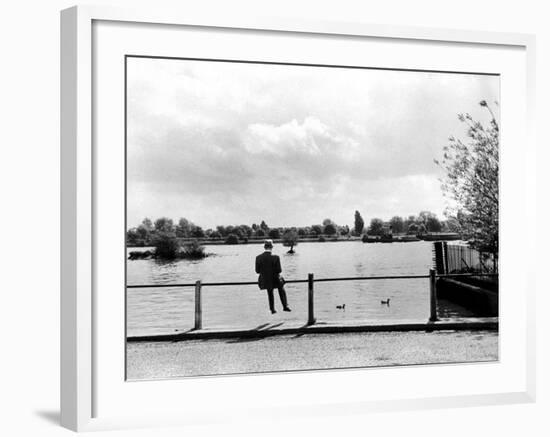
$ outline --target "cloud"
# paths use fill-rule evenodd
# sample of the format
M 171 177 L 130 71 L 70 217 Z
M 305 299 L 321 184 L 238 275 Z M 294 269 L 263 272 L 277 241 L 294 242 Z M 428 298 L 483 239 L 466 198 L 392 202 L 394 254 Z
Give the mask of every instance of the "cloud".
M 294 119 L 289 122 L 279 125 L 275 125 L 263 123 L 256 123 L 248 126 L 244 139 L 245 150 L 253 154 L 266 153 L 272 155 L 284 156 L 301 154 L 318 156 L 324 154 L 332 155 L 337 154 L 347 159 L 357 156 L 358 143 L 352 138 L 337 134 L 334 130 L 315 117 L 306 117 L 302 123 Z

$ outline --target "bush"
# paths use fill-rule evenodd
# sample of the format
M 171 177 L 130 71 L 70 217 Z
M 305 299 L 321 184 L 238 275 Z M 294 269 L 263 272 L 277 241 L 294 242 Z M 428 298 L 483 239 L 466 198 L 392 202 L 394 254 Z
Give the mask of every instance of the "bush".
M 130 251 L 128 259 L 131 260 L 149 259 L 154 256 L 153 255 L 152 251 L 147 250 L 145 251 Z
M 384 223 L 381 219 L 377 218 L 373 218 L 370 223 L 370 225 L 367 231 L 367 234 L 370 235 L 380 236 L 384 234 Z
M 239 242 L 238 236 L 234 234 L 229 234 L 226 239 L 225 242 L 225 244 L 238 244 Z
M 319 225 L 313 225 L 311 228 L 312 233 L 316 235 L 318 235 L 322 234 L 323 230 L 321 226 Z
M 139 240 L 139 234 L 138 236 L 137 231 L 135 228 L 131 228 L 133 229 L 128 230 L 126 234 L 126 241 L 127 245 L 137 245 L 137 244 Z
M 283 235 L 283 245 L 287 247 L 290 247 L 289 253 L 294 253 L 293 247 L 297 245 L 298 243 L 298 234 L 296 231 L 292 230 L 287 230 Z
M 179 255 L 184 258 L 188 258 L 197 259 L 204 258 L 208 255 L 204 251 L 204 247 L 200 245 L 197 240 L 193 240 L 185 243 L 183 249 Z
M 222 236 L 219 231 L 214 231 L 210 234 L 209 238 L 214 239 L 221 239 L 222 237 Z
M 153 245 L 155 248 L 155 255 L 157 258 L 168 259 L 175 259 L 178 255 L 179 249 L 180 247 L 179 242 L 174 232 L 156 232 L 155 236 L 153 240 Z
M 197 226 L 192 230 L 191 235 L 196 238 L 204 238 L 205 236 L 204 230 L 199 226 Z
M 364 242 L 364 243 L 368 241 L 369 241 L 369 237 L 365 234 L 363 234 L 362 237 L 362 242 Z
M 321 242 L 325 242 L 326 240 L 324 236 L 319 236 L 318 241 Z

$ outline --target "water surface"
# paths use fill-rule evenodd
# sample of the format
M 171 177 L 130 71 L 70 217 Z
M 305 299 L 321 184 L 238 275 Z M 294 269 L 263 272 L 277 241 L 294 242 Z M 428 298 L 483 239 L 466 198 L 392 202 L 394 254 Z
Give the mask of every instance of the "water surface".
M 317 278 L 398 275 L 427 275 L 432 265 L 432 242 L 384 243 L 367 244 L 357 241 L 350 242 L 300 243 L 291 256 L 282 245 L 275 245 L 274 253 L 280 255 L 284 278 L 289 279 L 306 279 L 309 272 Z M 405 319 L 426 320 L 429 316 L 429 293 L 428 278 L 397 280 L 355 281 L 315 283 L 315 315 L 318 322 L 347 321 L 401 320 Z M 254 270 L 255 257 L 263 251 L 261 244 L 243 245 L 208 245 L 205 251 L 211 255 L 201 260 L 180 260 L 169 262 L 154 260 L 127 260 L 127 284 L 161 284 L 205 282 L 226 282 L 257 281 L 257 276 Z M 292 313 L 283 312 L 276 292 L 277 314 L 271 315 L 268 309 L 266 292 L 253 285 L 244 286 L 202 287 L 203 327 L 254 328 L 270 323 L 289 321 L 306 323 L 307 317 L 307 284 L 287 284 L 286 289 Z M 192 329 L 194 314 L 194 288 L 169 288 L 127 289 L 127 336 L 181 332 Z M 452 316 L 458 309 L 443 303 L 441 310 Z M 382 305 L 381 301 L 389 298 L 390 306 Z M 345 310 L 335 308 L 345 303 Z

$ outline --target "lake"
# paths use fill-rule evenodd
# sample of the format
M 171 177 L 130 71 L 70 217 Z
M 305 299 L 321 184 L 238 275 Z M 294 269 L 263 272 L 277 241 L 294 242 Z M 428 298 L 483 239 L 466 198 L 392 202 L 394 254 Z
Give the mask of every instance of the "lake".
M 287 254 L 287 248 L 276 243 L 273 253 L 280 255 L 284 279 L 307 279 L 308 273 L 314 273 L 316 278 L 398 275 L 427 275 L 432 265 L 432 243 L 423 241 L 404 243 L 366 243 L 354 242 L 301 243 L 295 247 L 295 254 Z M 394 320 L 412 319 L 425 321 L 429 316 L 429 279 L 405 279 L 401 280 L 351 281 L 315 283 L 315 316 L 318 322 Z M 200 260 L 180 260 L 169 262 L 154 260 L 127 260 L 127 284 L 149 284 L 193 283 L 198 280 L 205 282 L 229 282 L 256 281 L 255 257 L 264 250 L 260 244 L 237 245 L 209 245 L 204 247 L 210 256 Z M 202 287 L 203 328 L 240 328 L 251 329 L 267 323 L 294 322 L 307 322 L 307 284 L 287 284 L 285 287 L 292 313 L 282 311 L 277 291 L 275 291 L 277 315 L 269 312 L 266 292 L 254 285 L 242 286 Z M 194 328 L 194 288 L 171 288 L 127 289 L 127 336 L 134 336 L 181 332 Z M 439 312 L 445 316 L 470 316 L 466 310 L 446 302 L 439 302 Z M 381 305 L 380 300 L 391 299 L 389 306 Z M 345 303 L 345 311 L 335 307 Z M 147 249 L 128 248 L 128 252 Z

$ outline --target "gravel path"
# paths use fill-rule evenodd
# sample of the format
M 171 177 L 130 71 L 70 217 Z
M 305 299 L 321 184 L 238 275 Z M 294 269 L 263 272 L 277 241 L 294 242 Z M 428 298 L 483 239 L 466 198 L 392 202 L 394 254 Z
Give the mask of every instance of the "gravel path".
M 330 334 L 288 335 L 260 338 L 185 341 L 179 342 L 129 343 L 127 347 L 128 380 L 221 374 L 268 372 L 290 370 L 301 370 L 437 363 L 448 363 L 498 360 L 498 333 L 493 331 L 441 331 L 432 333 L 420 332 L 394 332 Z

